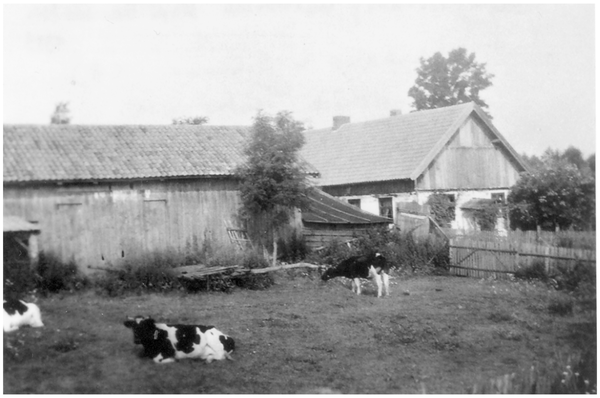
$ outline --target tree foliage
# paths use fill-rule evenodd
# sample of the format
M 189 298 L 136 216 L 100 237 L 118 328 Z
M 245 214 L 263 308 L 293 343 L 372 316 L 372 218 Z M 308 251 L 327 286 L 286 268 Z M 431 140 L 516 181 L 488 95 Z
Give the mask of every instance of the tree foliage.
M 298 162 L 298 153 L 304 143 L 303 127 L 302 123 L 294 120 L 290 112 L 281 111 L 274 118 L 261 112 L 255 117 L 251 136 L 244 153 L 247 157 L 246 163 L 237 168 L 236 173 L 240 180 L 240 190 L 242 202 L 242 216 L 247 219 L 261 219 L 268 224 L 272 231 L 273 242 L 276 243 L 278 229 L 288 223 L 292 211 L 296 208 L 306 208 L 308 204 L 306 193 L 308 187 L 305 174 Z
M 451 51 L 446 59 L 439 51 L 428 59 L 420 58 L 420 67 L 416 69 L 418 75 L 414 86 L 410 88 L 408 95 L 413 98 L 413 107 L 418 110 L 434 109 L 469 102 L 474 102 L 482 108 L 488 108 L 487 104 L 479 97 L 480 91 L 492 85 L 491 79 L 495 76 L 487 72 L 485 63 L 479 63 L 475 61 L 475 53 L 467 54 L 467 50 L 463 48 L 458 48 Z
M 172 123 L 173 125 L 182 124 L 201 125 L 207 123 L 209 120 L 209 118 L 205 116 L 194 116 L 192 117 L 181 117 L 172 119 Z
M 562 153 L 548 149 L 536 163 L 531 173 L 522 173 L 521 177 L 517 183 L 512 187 L 508 197 L 511 227 L 526 230 L 536 229 L 539 225 L 543 230 L 567 229 L 571 228 L 581 230 L 595 229 L 595 179 L 585 162 L 580 162 L 581 156 L 573 155 L 574 151 L 570 149 Z
M 71 119 L 70 115 L 70 111 L 68 107 L 69 103 L 67 102 L 59 102 L 56 106 L 54 111 L 51 117 L 51 124 L 69 124 Z
M 455 218 L 455 203 L 451 201 L 449 196 L 445 194 L 438 193 L 434 193 L 429 196 L 427 203 L 430 207 L 430 211 L 434 220 L 442 227 L 450 227 L 452 222 Z

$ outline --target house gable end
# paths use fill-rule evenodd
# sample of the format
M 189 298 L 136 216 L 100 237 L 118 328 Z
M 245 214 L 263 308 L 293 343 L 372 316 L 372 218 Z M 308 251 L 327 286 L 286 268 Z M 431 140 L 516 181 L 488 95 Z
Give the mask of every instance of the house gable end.
M 476 112 L 472 112 L 452 135 L 441 149 L 417 178 L 417 189 L 426 190 L 508 188 L 514 184 L 518 178 L 519 173 L 524 170 L 518 160 L 504 144 L 504 140 L 499 137 L 489 124 L 479 117 Z

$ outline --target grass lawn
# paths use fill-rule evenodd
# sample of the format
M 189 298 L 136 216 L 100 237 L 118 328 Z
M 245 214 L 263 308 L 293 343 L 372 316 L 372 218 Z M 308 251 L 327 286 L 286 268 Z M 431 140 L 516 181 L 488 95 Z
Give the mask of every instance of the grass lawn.
M 4 336 L 4 393 L 237 393 L 404 393 L 465 393 L 476 383 L 514 372 L 523 372 L 574 352 L 593 335 L 595 349 L 595 317 L 576 311 L 563 317 L 548 311 L 548 303 L 564 294 L 543 287 L 520 283 L 453 277 L 397 277 L 392 279 L 392 296 L 382 299 L 375 298 L 376 286 L 366 282 L 362 297 L 352 294 L 349 281 L 335 279 L 325 284 L 315 275 L 294 271 L 276 273 L 276 285 L 265 291 L 235 290 L 231 293 L 170 294 L 147 294 L 108 298 L 91 292 L 51 296 L 38 300 L 46 327 L 38 329 L 26 328 Z M 173 364 L 158 365 L 140 355 L 142 348 L 134 345 L 131 331 L 122 325 L 127 315 L 150 315 L 159 321 L 213 325 L 236 340 L 235 361 L 204 362 L 183 359 Z

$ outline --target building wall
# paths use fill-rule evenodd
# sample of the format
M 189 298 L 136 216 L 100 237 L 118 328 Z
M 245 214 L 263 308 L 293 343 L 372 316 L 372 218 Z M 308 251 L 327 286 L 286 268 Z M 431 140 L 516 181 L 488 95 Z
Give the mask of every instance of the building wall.
M 519 176 L 519 168 L 510 155 L 506 150 L 493 142 L 491 132 L 471 115 L 463 124 L 441 152 L 431 163 L 427 169 L 417 180 L 416 189 L 421 190 L 477 189 L 502 188 L 508 188 L 515 184 Z
M 84 272 L 89 272 L 88 266 L 118 266 L 128 259 L 133 259 L 148 253 L 172 250 L 181 254 L 188 254 L 200 250 L 206 240 L 218 245 L 230 245 L 225 223 L 238 225 L 236 218 L 240 203 L 239 193 L 236 182 L 232 179 L 189 179 L 148 182 L 59 185 L 20 186 L 4 185 L 4 215 L 14 215 L 39 224 L 41 231 L 39 238 L 40 250 L 55 254 L 64 261 L 74 260 Z

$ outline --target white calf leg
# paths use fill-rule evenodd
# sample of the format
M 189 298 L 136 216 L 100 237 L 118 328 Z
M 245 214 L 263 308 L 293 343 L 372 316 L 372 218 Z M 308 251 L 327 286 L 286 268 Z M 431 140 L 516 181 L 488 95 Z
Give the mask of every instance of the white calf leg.
M 356 285 L 356 291 L 357 295 L 360 295 L 361 293 L 361 288 L 360 279 L 358 278 L 354 278 L 354 280 L 353 280 Z
M 381 297 L 382 295 L 382 280 L 381 275 L 377 274 L 374 277 L 375 281 L 377 285 L 378 293 L 377 292 L 377 297 Z
M 389 287 L 389 275 L 384 272 L 382 273 L 382 277 L 384 285 L 384 295 L 388 295 L 390 294 Z

